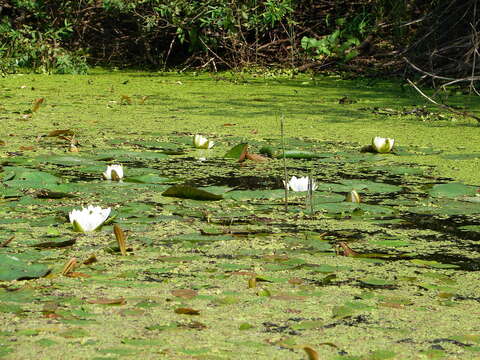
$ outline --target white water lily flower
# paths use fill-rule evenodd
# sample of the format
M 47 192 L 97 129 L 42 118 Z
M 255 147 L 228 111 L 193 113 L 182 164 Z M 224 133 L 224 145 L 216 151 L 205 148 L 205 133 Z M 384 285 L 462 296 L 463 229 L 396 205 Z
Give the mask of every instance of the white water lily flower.
M 308 191 L 309 183 L 309 177 L 305 176 L 306 177 L 297 178 L 296 176 L 292 176 L 288 184 L 285 184 L 285 180 L 284 183 L 288 188 L 289 189 L 295 192 L 297 192 Z M 312 191 L 316 190 L 317 186 L 313 180 L 311 181 L 312 187 Z
M 196 148 L 205 149 L 209 149 L 213 147 L 214 143 L 214 142 L 209 140 L 205 137 L 197 134 L 197 135 L 194 136 L 193 143 Z
M 84 206 L 81 210 L 73 209 L 69 214 L 69 219 L 72 224 L 75 231 L 82 232 L 89 232 L 93 231 L 97 229 L 106 221 L 110 214 L 112 208 L 101 209 L 103 208 L 96 206 L 90 205 L 85 208 Z
M 372 146 L 375 151 L 379 153 L 387 153 L 391 151 L 394 145 L 394 139 L 390 138 L 384 138 L 376 136 L 372 141 Z
M 103 172 L 103 177 L 107 180 L 119 180 L 123 178 L 123 166 L 121 165 L 109 165 L 106 170 L 107 171 Z M 114 175 L 113 174 L 114 171 L 116 174 L 116 176 Z

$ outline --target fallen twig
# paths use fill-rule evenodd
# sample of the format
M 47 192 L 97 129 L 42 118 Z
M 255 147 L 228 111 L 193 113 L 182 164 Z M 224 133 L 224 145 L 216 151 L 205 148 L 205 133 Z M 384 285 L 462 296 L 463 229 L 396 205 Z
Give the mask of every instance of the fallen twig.
M 469 117 L 474 119 L 480 122 L 480 117 L 477 116 L 471 113 L 467 112 L 458 111 L 447 105 L 438 103 L 434 100 L 421 91 L 410 79 L 407 79 L 407 82 L 421 95 L 429 101 L 434 104 L 455 114 L 460 115 L 464 117 Z

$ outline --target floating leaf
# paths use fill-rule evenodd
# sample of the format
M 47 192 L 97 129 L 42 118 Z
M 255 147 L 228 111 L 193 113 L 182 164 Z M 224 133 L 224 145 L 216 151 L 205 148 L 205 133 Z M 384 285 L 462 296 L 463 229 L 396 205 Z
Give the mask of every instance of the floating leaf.
M 176 308 L 174 312 L 178 314 L 193 315 L 199 315 L 200 313 L 199 311 L 191 308 Z
M 434 197 L 443 197 L 452 199 L 464 196 L 475 196 L 478 188 L 475 186 L 471 186 L 460 183 L 449 183 L 445 184 L 438 184 L 434 185 L 430 191 L 430 195 Z
M 56 130 L 50 131 L 47 135 L 47 137 L 51 137 L 66 136 L 71 136 L 75 135 L 74 131 L 73 131 L 69 129 L 61 129 L 63 130 L 58 129 L 60 130 Z
M 187 185 L 175 185 L 165 190 L 162 194 L 163 196 L 189 199 L 209 201 L 221 200 L 224 196 L 215 194 Z
M 197 296 L 198 292 L 194 290 L 190 289 L 176 289 L 171 291 L 171 294 L 177 297 L 183 298 L 186 299 L 191 299 Z
M 47 265 L 39 264 L 31 264 L 21 261 L 18 257 L 10 255 L 0 254 L 0 281 L 25 280 L 39 278 L 44 276 L 48 274 L 50 270 Z
M 72 240 L 58 241 L 53 241 L 43 242 L 32 245 L 33 247 L 41 249 L 56 248 L 60 248 L 70 246 L 75 244 L 77 240 L 73 239 L 70 239 Z
M 100 298 L 91 300 L 87 300 L 88 303 L 93 304 L 112 305 L 122 305 L 126 304 L 126 300 L 122 297 L 118 298 L 111 299 L 107 298 Z
M 243 161 L 247 152 L 248 148 L 248 144 L 246 143 L 242 143 L 235 146 L 228 151 L 224 156 L 226 158 L 231 158 L 235 159 L 239 161 Z
M 301 150 L 285 150 L 285 155 L 284 153 L 285 158 L 294 159 L 313 159 L 315 158 L 324 157 L 322 154 L 318 154 L 313 152 Z M 282 153 L 276 156 L 279 158 L 283 158 L 283 154 Z
M 133 102 L 130 96 L 126 95 L 121 95 L 121 99 L 120 103 L 122 104 L 126 104 L 131 105 Z
M 360 282 L 363 284 L 375 287 L 389 287 L 395 285 L 395 283 L 391 281 L 383 279 L 375 278 L 367 278 L 365 279 L 360 279 Z
M 261 162 L 268 161 L 269 159 L 261 155 L 257 154 L 246 153 L 245 157 L 249 160 L 256 162 Z

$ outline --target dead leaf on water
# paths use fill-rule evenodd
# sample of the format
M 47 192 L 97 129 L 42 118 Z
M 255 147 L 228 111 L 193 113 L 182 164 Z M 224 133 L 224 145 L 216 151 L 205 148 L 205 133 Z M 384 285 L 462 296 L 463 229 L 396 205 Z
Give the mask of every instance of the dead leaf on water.
M 73 271 L 66 274 L 65 275 L 66 277 L 77 278 L 87 278 L 92 276 L 90 275 L 85 273 L 79 272 L 75 272 Z
M 130 96 L 126 95 L 121 95 L 121 100 L 120 102 L 122 105 L 126 104 L 131 105 L 133 102 Z
M 303 284 L 304 281 L 300 278 L 295 277 L 290 279 L 289 278 L 288 283 L 289 283 L 293 285 L 299 285 Z
M 93 254 L 82 263 L 85 265 L 89 265 L 98 261 L 95 255 L 96 254 Z
M 256 162 L 262 162 L 270 160 L 262 155 L 256 154 L 247 153 L 245 156 L 247 159 Z
M 51 137 L 66 136 L 73 136 L 75 132 L 69 129 L 57 129 L 59 130 L 54 130 L 50 131 L 47 135 L 47 137 Z
M 256 277 L 256 273 L 248 271 L 233 271 L 228 274 L 233 275 L 238 275 L 243 276 Z
M 125 298 L 121 297 L 119 298 L 112 299 L 106 298 L 100 298 L 91 300 L 87 300 L 88 303 L 93 304 L 112 305 L 122 305 L 126 304 L 126 302 Z
M 172 290 L 171 293 L 174 296 L 179 297 L 185 299 L 191 299 L 198 295 L 198 292 L 194 290 L 190 289 L 174 289 L 176 290 Z
M 347 243 L 342 241 L 343 242 L 339 242 L 338 245 L 342 250 L 343 251 L 342 255 L 344 256 L 351 257 L 355 257 L 359 255 L 359 254 L 350 248 Z
M 270 298 L 278 300 L 291 301 L 302 301 L 306 300 L 306 297 L 304 296 L 296 295 L 281 293 L 279 294 L 270 296 Z
M 190 328 L 191 329 L 202 330 L 207 328 L 208 327 L 204 324 L 200 322 L 196 321 L 192 321 L 190 322 L 185 324 L 181 324 L 180 327 Z
M 139 99 L 139 104 L 142 105 L 144 105 L 145 101 L 148 99 L 148 96 L 142 96 L 140 100 Z
M 178 308 L 173 311 L 178 314 L 193 315 L 200 315 L 200 312 L 197 310 L 190 308 Z

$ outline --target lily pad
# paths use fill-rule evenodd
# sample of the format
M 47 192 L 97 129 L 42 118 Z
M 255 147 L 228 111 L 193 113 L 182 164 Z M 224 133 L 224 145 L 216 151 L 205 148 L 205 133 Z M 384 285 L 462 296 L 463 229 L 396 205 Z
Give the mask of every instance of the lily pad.
M 214 194 L 210 192 L 186 185 L 175 185 L 165 190 L 162 194 L 163 196 L 172 197 L 182 198 L 186 199 L 203 200 L 207 201 L 209 200 L 213 201 L 220 200 L 224 197 L 221 195 Z
M 452 199 L 464 196 L 474 196 L 478 189 L 478 187 L 467 185 L 460 183 L 449 183 L 445 184 L 440 184 L 434 185 L 430 191 L 430 195 L 434 197 L 443 197 Z
M 42 277 L 48 274 L 50 270 L 47 265 L 39 264 L 30 264 L 22 261 L 16 257 L 11 255 L 0 254 L 0 281 L 24 280 L 38 278 Z

